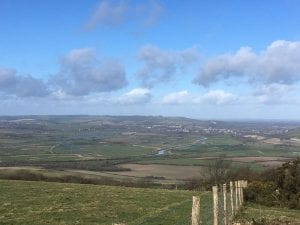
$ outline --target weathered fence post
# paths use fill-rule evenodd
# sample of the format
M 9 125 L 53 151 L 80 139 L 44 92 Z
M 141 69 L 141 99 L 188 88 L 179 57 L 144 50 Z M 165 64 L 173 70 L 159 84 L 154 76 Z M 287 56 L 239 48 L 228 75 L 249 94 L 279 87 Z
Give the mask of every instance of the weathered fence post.
M 223 206 L 224 210 L 224 225 L 227 225 L 228 220 L 227 213 L 227 191 L 226 184 L 227 183 L 223 184 L 223 196 L 224 208 Z
M 236 214 L 239 208 L 238 199 L 238 182 L 237 181 L 233 182 L 235 183 L 235 214 Z
M 247 186 L 247 182 L 248 181 L 244 180 L 242 182 L 242 205 L 244 202 L 244 188 L 248 187 Z
M 200 197 L 198 196 L 193 196 L 192 214 L 192 225 L 200 225 Z
M 243 205 L 244 201 L 244 191 L 243 193 L 244 189 L 244 180 L 242 180 L 241 183 L 241 205 Z
M 213 200 L 214 206 L 213 204 L 214 218 L 214 225 L 218 225 L 218 186 L 213 186 Z
M 239 205 L 241 208 L 242 204 L 242 187 L 240 179 L 238 182 L 239 197 Z
M 234 216 L 234 212 L 235 214 L 234 209 L 235 211 L 234 206 L 234 200 L 233 202 L 234 195 L 233 197 L 234 194 L 233 183 L 234 182 L 230 181 L 230 195 L 231 209 L 231 218 L 235 217 Z

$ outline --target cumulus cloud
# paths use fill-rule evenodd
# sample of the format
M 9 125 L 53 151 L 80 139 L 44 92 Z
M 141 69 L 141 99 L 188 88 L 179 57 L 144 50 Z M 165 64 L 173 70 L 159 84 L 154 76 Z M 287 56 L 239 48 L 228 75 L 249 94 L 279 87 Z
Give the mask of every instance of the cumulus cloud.
M 231 93 L 226 92 L 222 90 L 212 90 L 206 93 L 202 96 L 203 102 L 217 104 L 230 104 L 237 101 L 238 99 L 238 97 Z
M 198 98 L 194 96 L 193 96 L 187 91 L 178 91 L 180 92 L 176 92 L 170 93 L 164 96 L 162 100 L 162 103 L 167 104 L 173 104 L 178 105 L 183 104 L 196 103 Z
M 65 93 L 69 95 L 80 96 L 87 95 L 91 93 L 103 92 L 107 92 L 117 90 L 127 85 L 127 81 L 125 75 L 125 70 L 123 65 L 119 61 L 115 59 L 105 58 L 99 59 L 97 58 L 94 50 L 89 48 L 85 48 L 83 49 L 74 49 L 64 56 L 61 61 L 60 70 L 56 75 L 52 77 L 51 82 L 60 92 Z
M 140 80 L 141 80 L 143 85 L 147 87 L 152 87 L 156 84 L 169 81 L 171 77 L 181 71 L 181 72 L 185 71 L 186 67 L 197 61 L 199 54 L 196 48 L 192 48 L 186 49 L 182 51 L 166 51 L 152 45 L 146 45 L 139 49 L 137 56 L 137 59 L 144 65 L 138 70 L 137 75 Z
M 263 85 L 258 87 L 254 94 L 255 99 L 260 103 L 267 104 L 278 104 L 295 103 L 295 99 L 293 96 L 289 96 L 289 93 L 294 90 L 294 87 L 290 85 L 280 84 L 271 84 L 269 85 Z
M 15 88 L 17 82 L 16 75 L 16 70 L 7 68 L 0 68 L 0 87 L 2 92 L 6 92 L 7 93 L 12 92 L 16 89 Z
M 16 70 L 12 69 L 2 68 L 0 68 L 0 93 L 19 97 L 42 97 L 46 96 L 50 94 L 50 92 L 46 84 L 40 79 L 35 78 L 29 75 L 25 76 L 18 75 Z
M 129 105 L 138 104 L 142 104 L 150 102 L 152 96 L 149 89 L 141 88 L 136 88 L 126 93 L 118 98 L 116 102 L 120 104 Z
M 163 8 L 157 1 L 153 0 L 146 1 L 142 3 L 136 3 L 132 1 L 115 0 L 111 1 L 107 0 L 102 0 L 98 4 L 90 18 L 86 24 L 87 29 L 95 29 L 98 25 L 102 26 L 113 27 L 119 26 L 127 21 L 132 20 L 133 22 L 140 21 L 144 26 L 148 27 L 154 25 L 158 21 L 161 16 L 163 12 Z
M 187 91 L 181 91 L 168 94 L 163 97 L 162 102 L 165 104 L 177 105 L 186 104 L 215 104 L 219 105 L 226 104 L 230 104 L 234 103 L 238 101 L 238 97 L 232 93 L 226 92 L 222 90 L 211 90 L 206 93 L 202 94 L 194 94 L 190 93 Z
M 256 83 L 269 84 L 273 83 L 284 84 L 290 84 L 300 80 L 300 42 L 293 42 L 281 40 L 273 42 L 264 50 L 259 53 L 255 53 L 250 47 L 242 47 L 234 54 L 226 54 L 218 56 L 209 60 L 201 66 L 200 70 L 194 80 L 194 83 L 205 86 L 217 81 L 226 79 L 232 77 L 243 77 L 252 83 Z

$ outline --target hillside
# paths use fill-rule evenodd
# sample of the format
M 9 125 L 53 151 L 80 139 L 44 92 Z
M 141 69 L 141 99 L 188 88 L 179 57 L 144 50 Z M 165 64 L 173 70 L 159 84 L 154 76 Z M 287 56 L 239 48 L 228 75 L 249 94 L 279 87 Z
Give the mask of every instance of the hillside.
M 162 224 L 167 225 L 184 224 L 188 224 L 190 219 L 190 213 L 192 202 L 192 192 L 184 191 L 172 191 L 153 189 L 145 189 L 103 186 L 75 184 L 69 184 L 38 182 L 10 181 L 0 180 L 0 224 L 28 225 L 59 224 L 108 224 L 126 222 L 126 224 L 143 224 L 152 225 Z
M 156 189 L 148 189 L 78 184 L 69 184 L 46 182 L 12 181 L 0 180 L 0 224 L 23 225 L 65 224 L 106 225 L 114 223 L 126 223 L 126 225 L 189 225 L 191 217 L 192 196 L 200 193 L 188 191 L 175 191 Z M 264 218 L 268 220 L 284 222 L 279 224 L 300 224 L 300 215 L 298 210 L 291 210 L 279 208 L 274 208 L 247 203 L 244 208 L 238 216 L 237 220 L 241 222 L 250 221 L 254 218 L 258 221 Z M 202 223 L 206 225 L 213 224 L 212 197 L 211 192 L 204 192 L 200 194 L 201 198 L 201 205 L 200 210 Z M 218 221 L 223 224 L 221 213 Z

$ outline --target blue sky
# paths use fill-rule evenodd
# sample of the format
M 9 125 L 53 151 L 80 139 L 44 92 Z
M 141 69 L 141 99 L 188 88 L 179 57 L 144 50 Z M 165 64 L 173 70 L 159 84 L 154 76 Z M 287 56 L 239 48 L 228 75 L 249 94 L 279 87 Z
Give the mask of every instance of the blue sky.
M 0 115 L 47 114 L 81 114 L 148 115 L 183 116 L 207 119 L 299 119 L 300 105 L 300 5 L 297 0 L 232 1 L 128 0 L 87 0 L 83 1 L 59 0 L 1 0 L 0 5 Z

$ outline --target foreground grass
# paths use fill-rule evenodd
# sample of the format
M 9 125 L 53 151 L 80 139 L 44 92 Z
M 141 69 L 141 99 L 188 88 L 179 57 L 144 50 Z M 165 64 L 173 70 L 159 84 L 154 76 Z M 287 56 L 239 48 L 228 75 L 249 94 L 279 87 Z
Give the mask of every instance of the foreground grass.
M 103 225 L 110 225 L 113 223 L 124 223 L 128 225 L 190 225 L 192 198 L 193 195 L 198 195 L 199 193 L 187 191 L 174 191 L 158 189 L 148 189 L 93 185 L 73 184 L 38 182 L 0 180 L 0 224 L 11 225 L 42 225 L 46 224 L 57 225 L 69 225 L 77 224 L 92 225 L 96 224 Z M 279 224 L 300 225 L 300 214 L 299 210 L 291 210 L 279 208 L 272 208 L 250 204 L 246 204 L 243 209 L 238 215 L 237 220 L 241 222 L 251 221 L 253 217 L 256 221 L 266 218 L 269 221 L 283 222 Z M 201 197 L 201 218 L 202 224 L 209 225 L 213 225 L 212 197 L 211 192 L 200 193 Z M 222 214 L 218 220 L 222 225 Z M 220 202 L 222 199 L 222 193 L 219 194 Z M 229 202 L 227 208 L 230 209 Z
M 40 182 L 10 181 L 0 180 L 0 224 L 24 225 L 60 224 L 110 224 L 114 223 L 139 224 L 156 225 L 161 224 L 166 225 L 185 224 L 189 224 L 191 211 L 192 197 L 195 193 L 186 191 L 173 191 L 154 189 L 145 189 L 103 186 L 75 184 L 67 184 Z
M 256 221 L 266 220 L 267 221 L 271 224 L 285 224 L 296 225 L 300 225 L 300 210 L 293 210 L 282 208 L 268 207 L 255 204 L 246 204 L 243 208 L 243 209 L 238 215 L 237 220 L 241 222 L 248 222 L 252 220 L 253 218 Z

